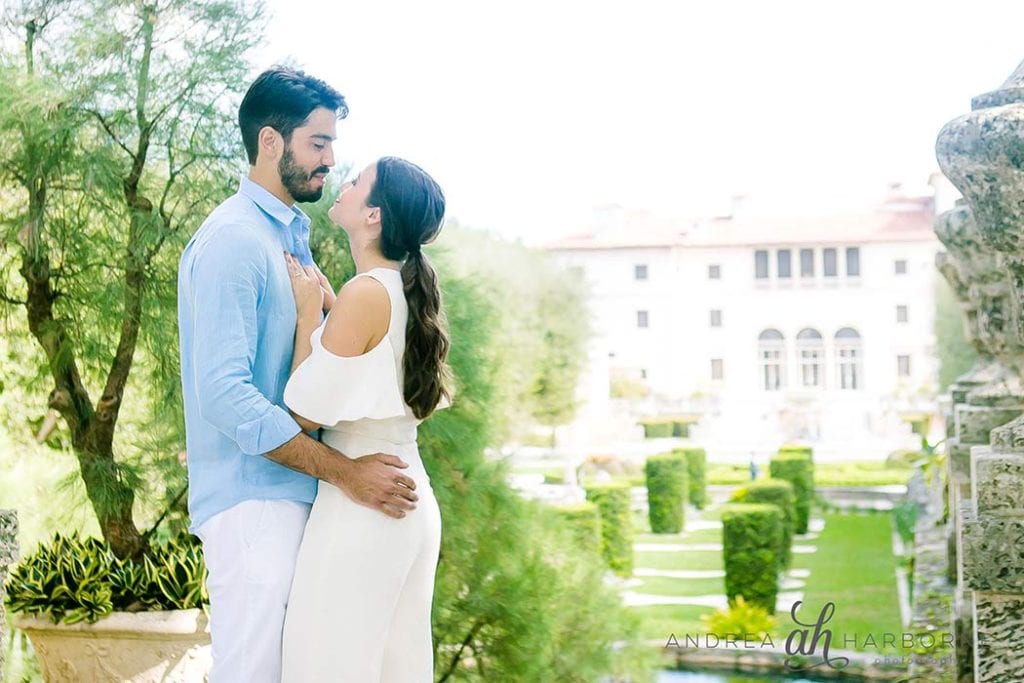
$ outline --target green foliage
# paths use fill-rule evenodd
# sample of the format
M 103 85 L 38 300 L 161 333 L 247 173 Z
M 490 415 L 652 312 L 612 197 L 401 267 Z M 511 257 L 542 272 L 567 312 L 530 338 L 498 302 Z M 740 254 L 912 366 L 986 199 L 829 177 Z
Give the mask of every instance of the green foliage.
M 487 300 L 500 303 L 501 314 L 491 320 L 499 344 L 492 349 L 496 371 L 495 402 L 503 408 L 493 414 L 495 441 L 500 442 L 530 432 L 530 425 L 557 426 L 571 421 L 577 408 L 575 392 L 587 355 L 586 345 L 592 328 L 586 302 L 586 289 L 581 277 L 560 267 L 549 254 L 504 241 L 485 231 L 468 228 L 448 220 L 440 241 L 448 246 L 444 254 L 445 277 L 456 276 L 471 281 Z
M 655 418 L 647 418 L 641 419 L 638 423 L 643 427 L 645 438 L 668 438 L 673 437 L 684 438 L 689 435 L 689 427 L 696 419 L 684 417 L 657 417 Z
M 648 457 L 645 463 L 645 474 L 648 497 L 648 514 L 651 531 L 655 533 L 679 533 L 684 528 L 684 508 L 687 491 L 687 461 L 683 456 L 675 454 Z
M 680 453 L 687 459 L 688 485 L 688 501 L 698 510 L 704 509 L 707 501 L 706 487 L 707 471 L 707 462 L 706 451 L 702 448 L 692 447 L 674 449 L 672 453 Z
M 730 601 L 729 606 L 724 609 L 718 609 L 711 613 L 701 616 L 701 622 L 706 632 L 717 635 L 721 638 L 732 636 L 738 639 L 755 640 L 761 640 L 766 635 L 772 632 L 778 625 L 778 620 L 770 613 L 761 606 L 747 602 L 742 595 L 737 595 L 735 599 Z
M 603 563 L 570 540 L 572 533 L 554 511 L 524 500 L 508 486 L 503 465 L 487 461 L 482 455 L 502 428 L 503 401 L 511 401 L 504 382 L 507 339 L 502 336 L 503 314 L 485 286 L 448 268 L 449 251 L 436 255 L 453 344 L 450 359 L 458 390 L 451 408 L 437 412 L 419 427 L 419 446 L 441 508 L 444 528 L 434 598 L 433 621 L 436 677 L 470 681 L 509 680 L 591 680 L 615 671 L 643 672 L 647 666 L 632 645 L 618 650 L 612 643 L 630 642 L 636 626 L 613 590 L 603 585 Z
M 905 500 L 893 507 L 892 514 L 893 524 L 902 541 L 906 546 L 911 547 L 914 541 L 916 521 L 920 513 L 921 505 L 913 500 Z
M 779 479 L 765 478 L 750 483 L 737 489 L 732 496 L 732 501 L 742 503 L 761 503 L 777 505 L 783 516 L 782 533 L 779 557 L 780 564 L 779 571 L 785 570 L 790 566 L 792 553 L 792 541 L 796 526 L 795 495 L 793 485 L 788 481 Z
M 80 539 L 77 534 L 66 536 L 57 533 L 52 541 L 21 561 L 12 572 L 6 585 L 6 605 L 13 612 L 29 614 L 48 615 L 56 623 L 72 624 L 82 622 L 92 623 L 114 611 L 166 610 L 198 608 L 209 602 L 205 587 L 205 566 L 198 541 L 187 534 L 180 535 L 167 544 L 157 545 L 140 561 L 118 558 L 108 544 L 95 538 Z
M 787 480 L 792 484 L 796 498 L 796 533 L 801 534 L 807 533 L 814 493 L 814 478 L 813 465 L 806 453 L 794 452 L 784 453 L 780 452 L 771 458 L 769 470 L 771 478 Z
M 967 339 L 965 332 L 965 322 L 964 314 L 951 287 L 944 278 L 935 278 L 936 284 L 935 298 L 936 306 L 934 325 L 936 344 L 936 351 L 939 361 L 939 387 L 944 389 L 950 386 L 956 378 L 968 371 L 977 359 L 977 354 Z
M 619 576 L 631 576 L 633 568 L 633 542 L 634 534 L 630 504 L 630 487 L 620 484 L 594 485 L 586 489 L 587 500 L 595 503 L 600 508 L 602 533 L 602 553 L 609 568 Z
M 234 111 L 249 70 L 245 55 L 261 38 L 259 7 L 214 0 L 174 0 L 158 3 L 127 3 L 110 0 L 23 0 L 10 3 L 5 19 L 10 33 L 0 41 L 0 143 L 6 149 L 0 171 L 0 312 L 8 356 L 15 355 L 20 365 L 0 364 L 0 384 L 4 386 L 5 426 L 16 439 L 25 441 L 51 407 L 63 418 L 50 443 L 73 450 L 102 530 L 120 557 L 130 555 L 145 545 L 132 517 L 139 497 L 144 516 L 154 516 L 185 486 L 185 473 L 176 461 L 182 438 L 175 313 L 175 276 L 180 250 L 206 213 L 231 191 L 241 156 Z
M 813 450 L 810 446 L 795 444 L 785 444 L 779 448 L 777 452 L 781 454 L 791 455 L 790 454 L 804 455 L 809 461 L 813 463 Z
M 778 574 L 781 563 L 779 557 L 783 535 L 783 516 L 777 505 L 764 504 L 729 503 L 720 509 L 723 526 L 723 562 L 725 570 L 726 594 L 730 601 L 741 595 L 752 605 L 758 605 L 774 615 L 778 590 Z
M 582 502 L 578 503 L 552 506 L 567 526 L 574 541 L 584 550 L 599 555 L 601 551 L 601 523 L 600 510 L 596 504 L 589 502 Z

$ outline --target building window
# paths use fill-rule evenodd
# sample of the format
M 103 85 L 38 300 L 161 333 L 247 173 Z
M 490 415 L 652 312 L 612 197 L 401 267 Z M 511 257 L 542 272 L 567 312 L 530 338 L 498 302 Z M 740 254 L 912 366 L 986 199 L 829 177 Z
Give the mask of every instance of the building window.
M 722 327 L 722 314 L 721 310 L 710 310 L 710 327 Z
M 649 328 L 649 320 L 648 311 L 644 310 L 639 310 L 641 311 L 637 311 L 637 328 Z
M 800 249 L 800 257 L 801 277 L 808 278 L 814 277 L 814 249 Z
M 634 266 L 634 274 L 635 280 L 648 280 L 648 268 L 646 264 L 639 264 Z
M 904 259 L 894 260 L 894 273 L 898 275 L 907 274 L 907 261 Z
M 724 378 L 723 361 L 722 359 L 711 359 L 711 379 L 716 380 L 720 380 Z
M 896 321 L 899 323 L 908 323 L 908 307 L 905 305 L 897 305 L 896 310 Z
M 783 335 L 776 329 L 766 329 L 760 333 L 758 339 L 760 372 L 762 388 L 767 391 L 777 391 L 783 387 L 785 374 L 784 358 L 785 348 Z
M 764 250 L 757 250 L 755 253 L 755 275 L 756 279 L 767 279 L 769 276 L 768 255 L 768 251 Z
M 808 328 L 801 331 L 797 336 L 797 342 L 801 381 L 802 386 L 811 388 L 824 386 L 824 347 L 822 335 L 816 330 Z
M 777 278 L 791 278 L 791 249 L 777 250 Z
M 859 247 L 850 247 L 846 249 L 846 275 L 849 277 L 860 277 L 860 270 Z
M 823 272 L 825 277 L 837 277 L 837 252 L 835 248 L 825 248 L 823 251 Z
M 842 328 L 835 335 L 836 352 L 837 356 L 839 385 L 840 389 L 849 390 L 855 390 L 862 387 L 862 378 L 861 357 L 862 353 L 861 340 L 859 333 L 851 328 Z
M 708 279 L 721 279 L 721 268 L 719 264 L 708 265 Z
M 910 355 L 897 355 L 897 371 L 899 377 L 908 377 L 911 375 L 910 364 Z

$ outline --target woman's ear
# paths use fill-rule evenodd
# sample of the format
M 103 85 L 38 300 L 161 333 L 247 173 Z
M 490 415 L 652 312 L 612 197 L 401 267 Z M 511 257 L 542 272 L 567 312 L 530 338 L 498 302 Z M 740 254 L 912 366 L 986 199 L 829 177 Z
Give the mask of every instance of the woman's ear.
M 370 207 L 367 216 L 367 222 L 369 226 L 379 228 L 381 225 L 381 212 L 380 207 Z

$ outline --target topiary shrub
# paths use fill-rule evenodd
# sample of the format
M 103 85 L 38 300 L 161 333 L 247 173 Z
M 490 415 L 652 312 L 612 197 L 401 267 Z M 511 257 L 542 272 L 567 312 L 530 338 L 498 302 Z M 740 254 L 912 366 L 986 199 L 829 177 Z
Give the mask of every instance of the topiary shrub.
M 554 510 L 567 526 L 573 538 L 581 548 L 599 555 L 602 551 L 601 520 L 599 507 L 594 503 L 587 501 L 583 502 L 563 504 L 552 506 Z
M 648 514 L 651 530 L 655 533 L 679 533 L 684 527 L 684 509 L 687 493 L 687 460 L 679 454 L 649 456 L 645 464 L 645 479 L 648 495 Z
M 738 488 L 732 497 L 732 502 L 772 504 L 778 506 L 783 517 L 783 531 L 780 549 L 780 571 L 786 569 L 790 566 L 792 554 L 792 541 L 796 526 L 795 498 L 794 487 L 788 480 L 767 478 L 759 480 Z
M 114 611 L 176 610 L 198 608 L 210 602 L 205 586 L 206 569 L 198 539 L 183 533 L 164 545 L 154 545 L 141 562 L 130 559 L 119 559 L 106 542 L 95 538 L 80 539 L 77 535 L 63 536 L 57 533 L 52 541 L 21 561 L 15 568 L 6 585 L 6 604 L 12 612 L 36 615 L 47 615 L 56 623 L 74 624 L 81 622 L 93 623 Z
M 761 606 L 748 603 L 741 594 L 724 609 L 719 609 L 709 614 L 702 615 L 700 619 L 706 632 L 714 634 L 721 638 L 726 638 L 730 636 L 745 640 L 761 640 L 775 628 L 778 622 L 776 618 Z
M 686 447 L 688 448 L 674 449 L 673 453 L 680 453 L 687 459 L 688 481 L 688 498 L 691 505 L 700 510 L 704 509 L 707 501 L 706 487 L 707 469 L 706 451 L 702 448 L 696 447 Z
M 630 487 L 620 484 L 593 485 L 586 489 L 587 500 L 596 504 L 600 511 L 602 540 L 601 545 L 602 554 L 609 568 L 619 576 L 631 576 L 633 568 L 633 537 L 632 518 L 630 510 Z
M 775 455 L 770 462 L 770 477 L 789 481 L 793 486 L 796 499 L 795 503 L 796 511 L 796 534 L 802 534 L 807 532 L 814 492 L 813 471 L 813 466 L 807 454 L 795 452 L 788 452 Z
M 731 601 L 742 595 L 749 604 L 763 607 L 769 614 L 774 614 L 778 587 L 779 556 L 782 540 L 782 513 L 776 505 L 762 504 L 731 503 L 722 507 L 723 539 L 723 560 L 726 574 L 725 579 L 727 597 Z
M 778 449 L 778 454 L 801 454 L 806 456 L 809 461 L 813 463 L 813 450 L 810 446 L 795 444 L 785 444 Z
M 674 426 L 671 421 L 653 420 L 640 421 L 640 423 L 644 430 L 644 438 L 648 439 L 657 438 L 668 438 L 673 436 Z

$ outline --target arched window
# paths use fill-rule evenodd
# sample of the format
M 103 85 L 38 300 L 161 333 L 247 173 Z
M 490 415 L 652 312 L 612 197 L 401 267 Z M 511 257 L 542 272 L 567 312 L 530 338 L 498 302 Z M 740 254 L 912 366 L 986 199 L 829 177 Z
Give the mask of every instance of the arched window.
M 861 338 L 858 332 L 851 328 L 843 328 L 835 333 L 835 339 L 839 388 L 853 390 L 861 388 L 863 383 L 861 363 L 862 357 L 862 347 Z
M 824 386 L 824 347 L 822 335 L 816 329 L 806 328 L 797 334 L 797 344 L 800 369 L 801 383 L 803 387 L 815 388 Z
M 760 333 L 758 338 L 759 360 L 763 388 L 768 391 L 773 391 L 781 389 L 785 382 L 785 343 L 783 334 L 775 329 L 766 329 Z

